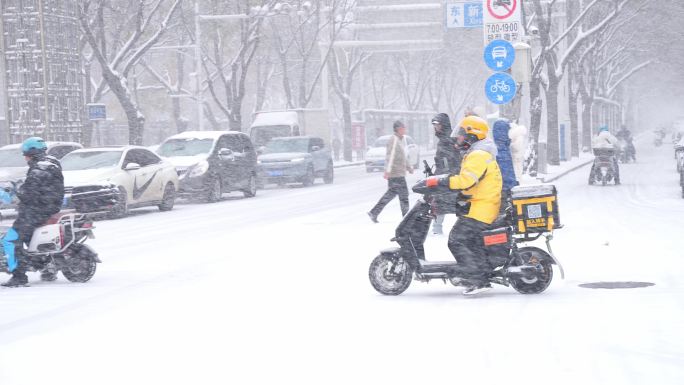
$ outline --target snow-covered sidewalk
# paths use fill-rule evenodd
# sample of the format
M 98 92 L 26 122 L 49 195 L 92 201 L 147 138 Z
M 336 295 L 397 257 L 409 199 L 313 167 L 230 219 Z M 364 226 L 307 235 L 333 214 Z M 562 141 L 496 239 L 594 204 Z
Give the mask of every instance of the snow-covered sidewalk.
M 593 162 L 594 158 L 593 154 L 589 153 L 580 153 L 579 158 L 574 158 L 568 161 L 563 161 L 559 166 L 548 165 L 547 168 L 546 173 L 538 175 L 536 179 L 546 183 L 552 182 L 566 175 L 571 172 L 579 169 Z

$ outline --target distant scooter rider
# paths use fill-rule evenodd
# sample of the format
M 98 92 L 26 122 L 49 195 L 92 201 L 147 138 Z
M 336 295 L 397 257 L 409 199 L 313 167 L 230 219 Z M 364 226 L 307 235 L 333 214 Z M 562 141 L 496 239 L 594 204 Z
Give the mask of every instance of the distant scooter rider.
M 619 140 L 624 140 L 627 145 L 627 159 L 631 158 L 632 160 L 636 161 L 635 154 L 635 148 L 633 142 L 633 138 L 630 131 L 626 127 L 623 123 L 620 130 L 616 134 L 616 138 Z
M 487 135 L 489 128 L 485 120 L 476 116 L 467 116 L 459 124 L 459 130 L 456 138 L 459 148 L 465 152 L 460 171 L 458 175 L 452 175 L 440 181 L 453 190 L 459 190 L 468 197 L 469 208 L 467 213 L 460 217 L 449 234 L 448 246 L 458 263 L 470 270 L 468 281 L 470 285 L 462 294 L 469 295 L 476 294 L 491 289 L 488 278 L 491 268 L 486 260 L 486 253 L 483 240 L 483 233 L 498 217 L 501 200 L 502 184 L 502 176 L 496 161 L 497 150 L 495 145 Z
M 607 126 L 601 126 L 599 129 L 599 133 L 592 140 L 592 148 L 595 150 L 612 150 L 613 154 L 617 150 L 618 144 L 618 139 L 610 133 Z M 617 159 L 614 155 L 612 158 L 615 177 L 615 184 L 620 184 L 620 176 Z M 590 183 L 594 182 L 597 170 L 596 161 L 595 161 L 591 169 L 589 179 Z
M 434 133 L 438 140 L 436 152 L 434 159 L 435 161 L 435 175 L 448 174 L 455 174 L 459 172 L 463 156 L 457 146 L 456 139 L 451 136 L 452 129 L 449 117 L 446 113 L 438 113 L 431 121 L 434 129 Z M 447 207 L 454 206 L 455 208 L 456 202 L 451 202 L 448 196 L 439 196 L 437 200 L 437 211 L 433 227 L 433 234 L 442 234 L 442 227 L 444 219 L 446 213 L 454 213 Z
M 2 244 L 8 263 L 8 269 L 13 275 L 10 280 L 2 284 L 2 286 L 11 287 L 28 286 L 28 279 L 26 275 L 25 265 L 15 251 L 17 245 L 21 251 L 24 245 L 29 243 L 35 229 L 43 225 L 49 217 L 59 212 L 63 203 L 64 193 L 64 184 L 61 166 L 58 160 L 46 154 L 47 147 L 45 141 L 38 137 L 32 137 L 23 142 L 21 149 L 28 163 L 29 168 L 24 183 L 18 188 L 17 195 L 19 201 L 17 218 L 2 240 Z M 40 275 L 42 280 L 50 281 L 55 279 L 54 273 L 44 272 Z

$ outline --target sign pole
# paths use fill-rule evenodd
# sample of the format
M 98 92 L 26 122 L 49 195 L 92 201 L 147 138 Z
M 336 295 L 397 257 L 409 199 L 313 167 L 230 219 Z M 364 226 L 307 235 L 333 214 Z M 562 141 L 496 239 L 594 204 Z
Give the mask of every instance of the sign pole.
M 521 6 L 522 0 L 483 0 L 483 32 L 485 45 L 484 60 L 488 67 L 496 72 L 487 79 L 485 86 L 485 92 L 488 99 L 493 103 L 499 106 L 499 118 L 503 119 L 509 116 L 512 108 L 504 106 L 514 100 L 518 94 L 518 84 L 510 74 L 510 70 L 516 59 L 516 52 L 512 43 L 522 41 L 522 36 Z

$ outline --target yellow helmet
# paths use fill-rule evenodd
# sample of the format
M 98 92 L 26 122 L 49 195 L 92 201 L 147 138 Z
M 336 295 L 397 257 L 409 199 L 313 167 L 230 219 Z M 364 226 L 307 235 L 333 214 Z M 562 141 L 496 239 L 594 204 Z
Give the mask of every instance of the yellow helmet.
M 487 122 L 483 118 L 473 115 L 464 117 L 459 124 L 459 127 L 464 129 L 467 134 L 471 134 L 476 136 L 478 140 L 484 139 L 487 135 L 489 128 Z

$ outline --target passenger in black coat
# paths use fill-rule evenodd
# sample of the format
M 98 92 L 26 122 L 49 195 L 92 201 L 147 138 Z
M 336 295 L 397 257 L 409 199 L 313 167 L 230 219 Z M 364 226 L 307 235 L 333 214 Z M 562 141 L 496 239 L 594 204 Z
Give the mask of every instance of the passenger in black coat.
M 35 228 L 45 223 L 49 217 L 59 212 L 62 206 L 64 197 L 64 183 L 61 166 L 57 159 L 43 154 L 31 156 L 28 162 L 29 168 L 26 179 L 16 192 L 20 202 L 18 206 L 18 215 L 13 226 L 17 231 L 21 240 L 25 243 L 29 242 Z
M 438 113 L 432 120 L 435 135 L 438 139 L 437 148 L 435 156 L 435 175 L 446 174 L 459 174 L 463 157 L 461 151 L 457 149 L 455 138 L 451 137 L 452 129 L 448 115 L 444 113 Z M 442 226 L 445 213 L 455 213 L 456 203 L 453 199 L 449 199 L 450 196 L 440 196 L 437 200 L 437 215 L 433 227 L 433 234 L 442 234 Z

